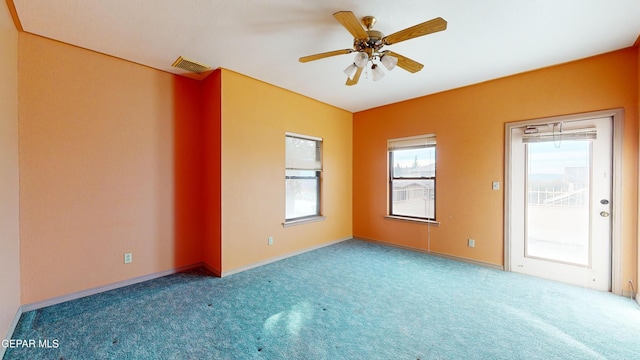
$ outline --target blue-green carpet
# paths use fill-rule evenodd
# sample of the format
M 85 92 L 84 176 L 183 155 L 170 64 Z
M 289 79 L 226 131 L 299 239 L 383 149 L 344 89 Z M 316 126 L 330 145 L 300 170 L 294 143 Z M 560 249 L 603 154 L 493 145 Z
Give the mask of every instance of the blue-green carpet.
M 600 292 L 356 240 L 350 240 L 224 278 L 214 278 L 201 270 L 173 275 L 22 314 L 13 339 L 34 340 L 44 346 L 7 349 L 4 359 L 361 359 L 640 359 L 640 309 L 634 300 Z

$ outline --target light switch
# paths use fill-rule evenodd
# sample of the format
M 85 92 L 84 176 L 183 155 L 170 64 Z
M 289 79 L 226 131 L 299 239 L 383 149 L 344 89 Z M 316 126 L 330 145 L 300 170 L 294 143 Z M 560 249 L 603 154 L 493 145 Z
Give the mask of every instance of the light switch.
M 492 184 L 492 190 L 500 190 L 500 182 L 498 181 L 493 181 Z

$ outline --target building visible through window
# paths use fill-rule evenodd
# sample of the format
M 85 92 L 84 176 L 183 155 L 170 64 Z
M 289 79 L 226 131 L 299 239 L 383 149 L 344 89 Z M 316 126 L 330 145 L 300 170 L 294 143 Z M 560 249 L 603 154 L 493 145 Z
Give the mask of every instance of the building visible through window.
M 388 140 L 389 169 L 389 215 L 403 217 L 430 220 L 435 220 L 436 182 L 436 140 L 435 135 L 427 135 L 413 137 Z

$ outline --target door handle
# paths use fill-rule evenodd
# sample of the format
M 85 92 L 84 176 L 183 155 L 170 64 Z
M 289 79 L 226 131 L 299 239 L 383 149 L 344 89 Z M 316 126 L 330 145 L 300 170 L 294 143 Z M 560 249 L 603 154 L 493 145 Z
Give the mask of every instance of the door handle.
M 605 217 L 611 216 L 610 215 L 610 213 L 606 211 L 602 211 L 601 213 L 600 211 L 600 216 Z

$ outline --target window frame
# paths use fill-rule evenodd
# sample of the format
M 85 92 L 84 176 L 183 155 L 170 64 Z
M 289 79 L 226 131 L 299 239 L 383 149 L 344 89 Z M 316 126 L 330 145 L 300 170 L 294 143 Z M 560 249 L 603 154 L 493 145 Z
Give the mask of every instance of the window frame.
M 388 162 L 388 218 L 411 220 L 416 221 L 437 223 L 436 204 L 437 198 L 436 194 L 437 182 L 436 178 L 437 158 L 437 144 L 435 134 L 408 137 L 406 138 L 389 139 L 387 152 Z M 433 181 L 433 217 L 425 217 L 400 214 L 395 214 L 393 209 L 394 199 L 393 189 L 394 181 L 404 181 L 402 180 Z M 394 176 L 394 152 L 399 150 L 420 149 L 426 149 L 433 148 L 435 153 L 434 156 L 434 165 L 433 176 L 419 176 L 409 177 L 405 176 L 401 177 Z M 412 142 L 418 142 L 424 140 L 424 145 L 420 145 L 402 146 L 398 148 L 392 148 L 392 143 L 396 143 L 405 141 Z
M 289 132 L 285 132 L 285 137 L 285 221 L 282 226 L 324 220 L 323 211 L 323 203 L 322 199 L 323 191 L 322 187 L 323 183 L 323 139 L 318 137 Z M 307 215 L 289 218 L 287 218 L 287 203 L 288 201 L 286 187 L 287 180 L 297 180 L 316 180 L 316 196 L 315 213 L 311 215 Z M 319 164 L 316 168 L 305 168 L 291 167 L 287 162 L 286 153 L 286 149 L 287 138 L 295 138 L 308 141 L 314 141 L 318 150 Z M 313 172 L 316 176 L 304 175 L 289 175 L 289 171 L 304 171 Z

